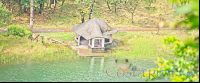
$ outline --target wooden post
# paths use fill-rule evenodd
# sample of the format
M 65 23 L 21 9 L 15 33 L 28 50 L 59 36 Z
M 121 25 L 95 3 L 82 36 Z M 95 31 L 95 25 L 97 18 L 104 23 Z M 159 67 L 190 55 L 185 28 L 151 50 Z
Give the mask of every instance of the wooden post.
M 102 47 L 104 47 L 105 38 L 103 38 L 102 41 Z
M 112 34 L 110 34 L 110 41 L 108 42 L 112 43 L 113 39 L 112 38 Z
M 90 38 L 89 40 L 89 44 L 87 45 L 90 45 Z
M 80 44 L 80 38 L 81 36 L 79 34 L 78 39 L 78 47 Z
M 92 47 L 94 47 L 94 43 L 96 42 L 94 42 L 95 40 L 96 39 L 92 39 Z
M 77 38 L 77 34 L 75 32 L 75 41 Z

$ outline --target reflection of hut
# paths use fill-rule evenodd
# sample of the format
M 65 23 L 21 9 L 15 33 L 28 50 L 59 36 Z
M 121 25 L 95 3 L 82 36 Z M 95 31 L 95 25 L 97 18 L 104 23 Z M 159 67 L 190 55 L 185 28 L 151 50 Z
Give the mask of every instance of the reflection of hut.
M 76 35 L 75 34 L 75 39 L 78 44 L 79 45 L 83 45 L 88 46 L 91 51 L 94 52 L 98 52 L 103 51 L 104 53 L 105 49 L 105 45 L 111 44 L 113 42 L 112 35 L 113 34 L 117 32 L 118 30 L 109 26 L 107 23 L 102 20 L 98 18 L 93 18 L 80 25 L 73 27 L 72 30 Z M 108 36 L 109 34 L 109 38 Z

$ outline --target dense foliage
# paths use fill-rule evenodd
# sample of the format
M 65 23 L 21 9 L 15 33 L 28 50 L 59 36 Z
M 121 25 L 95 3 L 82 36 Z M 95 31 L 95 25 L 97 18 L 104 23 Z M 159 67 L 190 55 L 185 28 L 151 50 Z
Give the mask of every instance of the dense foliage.
M 166 60 L 162 58 L 159 58 L 157 62 L 158 68 L 155 68 L 151 71 L 156 71 L 160 72 L 160 76 L 155 73 L 152 74 L 151 77 L 150 76 L 146 79 L 155 79 L 170 78 L 172 82 L 198 82 L 199 80 L 199 40 L 199 36 L 194 39 L 188 39 L 184 42 L 183 42 L 176 38 L 172 36 L 173 37 L 168 37 L 165 39 L 163 40 L 164 44 L 173 44 L 172 50 L 174 51 L 174 55 L 176 56 L 176 59 Z M 175 16 L 180 15 L 186 16 L 185 17 L 186 19 L 180 21 L 179 23 L 175 24 L 176 25 L 184 24 L 185 26 L 189 26 L 191 30 L 192 29 L 199 29 L 199 0 L 192 0 L 192 1 L 177 8 Z M 146 74 L 147 76 L 147 73 Z
M 26 37 L 30 38 L 32 36 L 32 32 L 28 30 L 30 29 L 27 27 L 22 27 L 15 25 L 13 25 L 7 28 L 7 30 L 6 35 L 9 36 L 7 35 L 12 35 L 22 37 L 26 36 Z

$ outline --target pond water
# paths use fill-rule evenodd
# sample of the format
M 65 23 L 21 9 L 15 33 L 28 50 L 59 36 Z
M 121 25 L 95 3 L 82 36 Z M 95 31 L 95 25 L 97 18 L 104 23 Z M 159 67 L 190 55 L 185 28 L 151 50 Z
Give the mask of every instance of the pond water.
M 133 75 L 128 75 L 126 76 L 119 72 L 117 77 L 117 69 L 119 68 L 115 62 L 115 58 L 94 57 L 85 57 L 87 58 L 76 59 L 78 60 L 63 61 L 36 63 L 21 64 L 8 66 L 1 66 L 0 69 L 0 81 L 7 82 L 12 81 L 17 82 L 21 81 L 25 82 L 40 81 L 44 82 L 48 81 L 52 82 L 56 81 L 63 82 L 71 82 L 76 81 L 81 82 L 85 81 L 94 82 L 124 82 L 145 81 L 145 78 L 134 77 Z M 137 60 L 139 59 L 129 59 L 129 63 L 132 63 L 137 69 L 141 70 L 145 70 L 149 68 L 155 68 L 156 66 L 152 60 L 147 60 L 143 59 Z M 169 81 L 167 80 L 155 80 L 158 81 Z M 124 61 L 119 59 L 119 63 Z M 116 76 L 114 77 L 109 77 L 111 76 Z M 107 74 L 106 72 L 107 69 Z

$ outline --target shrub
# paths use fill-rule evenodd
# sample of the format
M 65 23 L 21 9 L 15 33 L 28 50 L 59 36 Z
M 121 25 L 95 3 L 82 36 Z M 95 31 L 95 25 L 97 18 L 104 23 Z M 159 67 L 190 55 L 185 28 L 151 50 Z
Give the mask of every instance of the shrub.
M 7 33 L 5 34 L 10 35 L 11 35 L 23 37 L 25 36 L 29 38 L 31 37 L 32 33 L 32 32 L 28 30 L 30 29 L 26 27 L 22 27 L 15 25 L 13 25 L 8 28 L 7 29 Z

